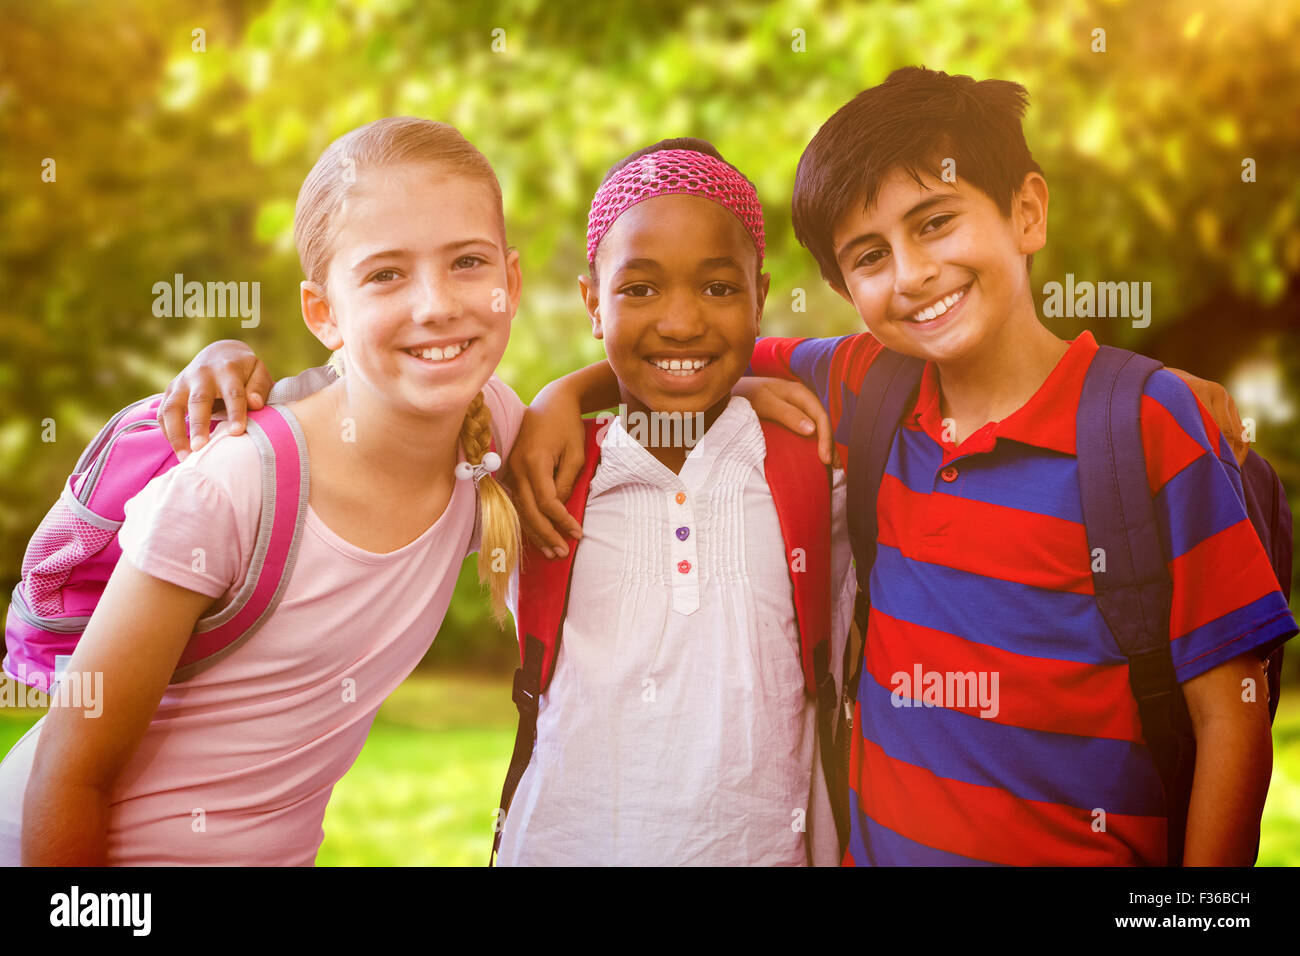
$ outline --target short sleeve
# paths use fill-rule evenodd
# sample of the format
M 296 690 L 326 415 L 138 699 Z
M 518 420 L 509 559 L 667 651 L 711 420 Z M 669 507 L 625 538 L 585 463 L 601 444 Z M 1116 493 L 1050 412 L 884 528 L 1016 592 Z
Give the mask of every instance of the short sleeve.
M 1238 466 L 1217 427 L 1187 386 L 1172 373 L 1160 370 L 1149 378 L 1141 404 L 1141 423 L 1149 484 L 1154 498 L 1162 542 L 1172 583 L 1170 632 L 1175 670 L 1180 681 L 1187 681 L 1243 653 L 1266 654 L 1298 631 L 1268 557 L 1246 512 Z
M 253 549 L 260 512 L 260 456 L 252 440 L 247 435 L 230 436 L 221 425 L 204 448 L 164 474 L 158 476 L 125 505 L 125 520 L 117 536 L 124 556 L 136 569 L 157 578 L 216 599 L 235 591 L 244 579 Z
M 492 417 L 492 426 L 494 438 L 498 445 L 498 453 L 503 459 L 507 458 L 520 429 L 525 407 L 512 388 L 493 374 L 484 387 L 483 392 L 484 398 Z
M 848 461 L 851 423 L 866 371 L 884 349 L 870 333 L 857 334 L 827 338 L 792 338 L 764 337 L 757 340 L 747 374 L 800 381 L 816 395 L 830 418 L 833 435 L 841 460 Z

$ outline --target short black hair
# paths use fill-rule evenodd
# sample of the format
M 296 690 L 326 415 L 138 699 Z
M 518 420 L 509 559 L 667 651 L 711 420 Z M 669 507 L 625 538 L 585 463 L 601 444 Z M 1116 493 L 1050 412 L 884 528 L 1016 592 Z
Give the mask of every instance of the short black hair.
M 828 119 L 809 143 L 799 160 L 792 200 L 792 219 L 796 237 L 816 258 L 824 278 L 834 286 L 844 288 L 843 276 L 834 254 L 833 227 L 855 204 L 871 207 L 887 174 L 902 168 L 918 182 L 922 171 L 941 179 L 942 160 L 953 158 L 957 176 L 986 193 L 1008 217 L 1013 197 L 1029 172 L 1043 172 L 1029 151 L 1020 125 L 1029 96 L 1022 85 L 1004 80 L 982 80 L 911 66 L 893 71 L 883 83 L 861 92 Z
M 722 162 L 731 168 L 757 191 L 753 184 L 744 173 L 724 158 L 715 146 L 709 141 L 693 137 L 675 137 L 661 140 L 651 145 L 634 151 L 612 165 L 603 176 L 601 182 L 601 186 L 626 166 L 645 155 L 667 150 L 688 150 L 708 155 Z M 598 281 L 595 263 L 590 263 L 591 278 Z

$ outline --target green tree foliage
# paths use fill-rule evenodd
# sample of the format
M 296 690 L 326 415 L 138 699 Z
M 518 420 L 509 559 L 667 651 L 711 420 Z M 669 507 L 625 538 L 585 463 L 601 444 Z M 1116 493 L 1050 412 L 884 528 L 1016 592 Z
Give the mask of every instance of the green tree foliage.
M 0 587 L 17 581 L 22 548 L 87 440 L 114 409 L 164 384 L 200 345 L 215 338 L 245 337 L 279 376 L 324 359 L 297 315 L 298 267 L 291 240 L 293 202 L 301 179 L 331 139 L 380 115 L 415 114 L 453 123 L 490 158 L 502 180 L 511 239 L 522 251 L 526 292 L 501 373 L 527 401 L 546 380 L 600 356 L 577 297 L 587 204 L 604 170 L 629 151 L 666 136 L 695 135 L 710 139 L 757 184 L 767 212 L 772 289 L 764 328 L 770 334 L 839 334 L 859 328 L 859 318 L 828 290 L 789 228 L 790 191 L 798 155 L 822 122 L 855 93 L 908 63 L 1022 82 L 1031 92 L 1026 134 L 1052 188 L 1050 242 L 1033 266 L 1035 287 L 1071 273 L 1080 279 L 1152 282 L 1153 323 L 1142 331 L 1114 319 L 1091 322 L 1100 339 L 1143 349 L 1172 364 L 1221 380 L 1252 356 L 1280 363 L 1295 404 L 1300 305 L 1300 63 L 1293 54 L 1300 8 L 1261 0 L 1039 5 L 1021 0 L 924 0 L 903 4 L 781 0 L 775 3 L 454 4 L 445 0 L 288 0 L 171 5 L 139 0 L 22 4 L 6 1 L 0 88 L 0 245 L 4 282 L 0 305 Z M 261 282 L 262 324 L 246 331 L 233 319 L 156 318 L 151 286 L 178 273 L 190 279 Z M 438 643 L 444 654 L 488 664 L 508 659 L 511 641 L 493 628 L 466 575 Z M 1300 502 L 1300 415 L 1261 406 L 1259 440 Z M 1087 321 L 1056 320 L 1059 333 L 1073 336 Z M 57 442 L 41 441 L 45 419 L 56 422 Z M 46 157 L 56 161 L 56 181 L 41 179 Z M 1242 182 L 1246 159 L 1254 160 L 1255 182 Z

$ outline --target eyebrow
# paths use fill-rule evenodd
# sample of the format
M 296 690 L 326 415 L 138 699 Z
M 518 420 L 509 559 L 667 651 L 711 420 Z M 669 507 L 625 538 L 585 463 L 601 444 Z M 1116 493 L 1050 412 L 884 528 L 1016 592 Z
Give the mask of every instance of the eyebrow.
M 903 215 L 902 219 L 911 219 L 924 213 L 933 207 L 941 203 L 959 198 L 956 193 L 942 193 L 930 197 L 921 201 L 912 207 Z M 873 232 L 861 234 L 844 243 L 836 253 L 837 259 L 843 256 L 851 250 L 870 241 L 884 238 L 878 233 Z
M 370 263 L 380 260 L 405 257 L 410 255 L 410 251 L 406 249 L 395 248 L 375 252 L 367 255 L 355 263 L 352 267 L 352 271 L 360 271 L 366 268 Z M 495 247 L 495 243 L 486 238 L 472 238 L 453 242 L 440 247 L 440 251 L 453 252 L 462 248 L 481 245 Z

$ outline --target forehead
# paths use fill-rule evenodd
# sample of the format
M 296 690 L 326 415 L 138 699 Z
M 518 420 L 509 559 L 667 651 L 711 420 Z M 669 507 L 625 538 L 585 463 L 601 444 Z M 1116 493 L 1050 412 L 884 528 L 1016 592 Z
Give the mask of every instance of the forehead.
M 355 182 L 344 185 L 341 203 L 334 218 L 336 241 L 363 240 L 382 232 L 386 241 L 395 245 L 419 245 L 434 240 L 449 241 L 467 237 L 466 233 L 477 233 L 495 240 L 499 229 L 500 212 L 490 186 L 480 180 L 429 164 L 407 164 L 359 170 Z
M 965 203 L 988 198 L 979 190 L 966 184 L 959 178 L 956 183 L 945 182 L 925 171 L 918 171 L 917 176 L 902 167 L 895 167 L 882 180 L 874 201 L 869 205 L 864 205 L 863 194 L 858 196 L 836 222 L 832 234 L 832 240 L 836 249 L 856 237 L 868 233 L 883 233 L 905 221 L 908 213 L 920 203 L 937 198 L 948 198 Z
M 708 199 L 688 194 L 674 194 L 651 198 L 629 208 L 614 223 L 601 241 L 597 255 L 602 268 L 618 268 L 621 261 L 634 258 L 653 258 L 665 265 L 693 265 L 697 260 L 729 256 L 745 263 L 745 256 L 757 257 L 753 240 L 741 222 L 726 208 Z

